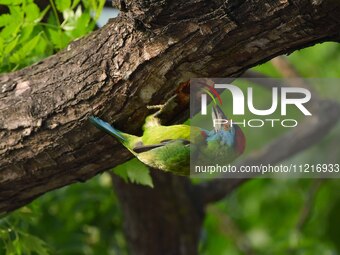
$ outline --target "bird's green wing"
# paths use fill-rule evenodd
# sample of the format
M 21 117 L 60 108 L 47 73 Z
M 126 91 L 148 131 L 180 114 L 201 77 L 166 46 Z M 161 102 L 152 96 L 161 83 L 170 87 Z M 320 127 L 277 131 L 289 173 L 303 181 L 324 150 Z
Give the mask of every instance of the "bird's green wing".
M 142 137 L 142 141 L 144 145 L 152 145 L 161 143 L 166 140 L 178 140 L 176 139 L 190 140 L 190 126 L 186 125 L 174 125 L 172 126 L 155 126 L 147 128 L 144 132 Z
M 139 159 L 146 164 L 154 168 L 155 168 L 181 175 L 189 175 L 190 157 L 190 143 L 188 140 L 179 139 L 175 140 L 171 140 L 160 144 L 147 146 L 142 147 L 140 152 L 136 154 Z

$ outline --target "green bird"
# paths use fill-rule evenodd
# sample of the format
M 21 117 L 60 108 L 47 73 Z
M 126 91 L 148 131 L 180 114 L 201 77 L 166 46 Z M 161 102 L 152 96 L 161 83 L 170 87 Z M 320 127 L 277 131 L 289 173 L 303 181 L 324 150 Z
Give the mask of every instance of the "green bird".
M 205 162 L 204 158 L 211 162 L 229 163 L 244 152 L 245 144 L 245 138 L 241 129 L 237 125 L 220 124 L 210 131 L 204 129 L 183 124 L 167 126 L 161 125 L 160 121 L 157 117 L 160 111 L 148 116 L 145 120 L 143 127 L 143 135 L 140 137 L 122 132 L 116 129 L 106 122 L 97 117 L 91 116 L 90 120 L 95 126 L 118 139 L 124 146 L 142 162 L 150 167 L 173 173 L 179 175 L 190 175 L 190 157 L 198 162 Z M 213 106 L 212 119 L 227 119 L 222 111 L 218 106 Z

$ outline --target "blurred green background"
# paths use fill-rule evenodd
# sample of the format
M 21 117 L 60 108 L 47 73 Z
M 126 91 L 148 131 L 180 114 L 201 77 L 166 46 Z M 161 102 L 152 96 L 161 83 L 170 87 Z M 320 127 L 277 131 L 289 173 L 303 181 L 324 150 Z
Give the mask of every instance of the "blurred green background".
M 254 179 L 243 185 L 229 197 L 208 207 L 200 244 L 200 254 L 228 255 L 255 254 L 299 254 L 314 255 L 327 254 L 331 255 L 340 254 L 340 180 L 282 179 Z M 122 231 L 122 215 L 114 193 L 109 173 L 104 173 L 84 183 L 75 184 L 48 193 L 26 206 L 8 215 L 3 215 L 0 221 L 0 254 L 109 254 L 113 255 L 128 254 L 126 241 Z M 71 41 L 91 31 L 95 26 L 95 21 L 103 6 L 103 1 L 95 0 L 81 1 L 82 8 L 77 7 L 80 1 L 55 1 L 45 10 L 40 10 L 32 1 L 26 0 L 8 1 L 0 0 L 0 4 L 7 7 L 7 13 L 0 16 L 0 72 L 9 72 L 31 64 L 63 48 Z M 291 54 L 288 59 L 303 77 L 319 77 L 340 78 L 340 45 L 335 43 L 323 43 Z M 312 163 L 320 159 L 326 161 L 325 154 L 336 160 L 340 158 L 338 145 L 340 130 L 339 125 L 317 145 L 297 155 L 292 159 L 298 162 Z M 251 137 L 248 150 L 269 143 L 279 132 L 263 131 Z M 253 69 L 273 77 L 280 77 L 280 73 L 269 62 Z M 145 173 L 141 176 L 129 177 L 150 186 L 150 181 Z M 334 97 L 334 91 L 330 92 L 323 88 L 315 88 L 325 97 Z M 135 169 L 135 162 L 132 167 L 127 164 L 115 171 L 121 172 L 125 169 Z M 58 20 L 58 13 L 63 14 L 63 20 Z

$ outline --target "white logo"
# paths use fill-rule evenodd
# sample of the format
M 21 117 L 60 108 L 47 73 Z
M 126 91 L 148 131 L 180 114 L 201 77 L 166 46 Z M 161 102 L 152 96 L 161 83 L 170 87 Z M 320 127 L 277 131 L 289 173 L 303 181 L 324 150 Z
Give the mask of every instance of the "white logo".
M 311 97 L 310 91 L 304 88 L 292 87 L 282 87 L 280 92 L 281 96 L 281 115 L 286 117 L 287 113 L 287 105 L 295 105 L 304 115 L 309 116 L 313 115 L 305 108 L 304 104 L 310 101 Z M 241 89 L 234 85 L 226 84 L 215 84 L 213 88 L 222 89 L 227 89 L 231 92 L 233 100 L 233 115 L 244 115 L 245 109 L 245 97 Z M 272 91 L 272 104 L 269 109 L 261 110 L 255 108 L 253 102 L 253 89 L 248 87 L 247 94 L 247 105 L 250 112 L 256 115 L 263 116 L 269 115 L 273 114 L 276 110 L 278 106 L 278 88 L 273 86 Z M 202 93 L 201 98 L 201 115 L 207 115 L 207 95 Z M 295 97 L 289 97 L 289 95 L 296 95 L 298 94 L 303 95 L 303 97 L 293 98 Z

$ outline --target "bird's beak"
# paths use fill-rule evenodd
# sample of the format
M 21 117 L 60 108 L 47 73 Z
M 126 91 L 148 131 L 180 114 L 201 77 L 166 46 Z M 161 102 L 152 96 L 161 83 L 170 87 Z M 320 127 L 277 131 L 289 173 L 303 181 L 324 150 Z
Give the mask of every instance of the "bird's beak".
M 224 113 L 218 105 L 216 105 L 212 107 L 212 120 L 214 124 L 215 133 L 216 132 L 217 132 L 224 128 L 224 125 L 222 120 L 227 120 L 227 118 Z

